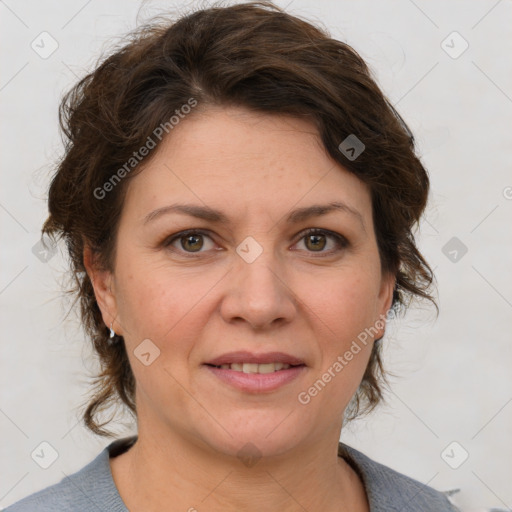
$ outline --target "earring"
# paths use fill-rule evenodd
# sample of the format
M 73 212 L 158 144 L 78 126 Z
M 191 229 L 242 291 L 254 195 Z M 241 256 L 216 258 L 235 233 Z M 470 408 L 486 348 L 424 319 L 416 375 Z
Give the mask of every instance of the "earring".
M 115 339 L 116 335 L 116 334 L 112 327 L 113 323 L 111 323 L 110 330 L 109 339 L 107 340 L 109 345 L 113 345 L 119 340 Z

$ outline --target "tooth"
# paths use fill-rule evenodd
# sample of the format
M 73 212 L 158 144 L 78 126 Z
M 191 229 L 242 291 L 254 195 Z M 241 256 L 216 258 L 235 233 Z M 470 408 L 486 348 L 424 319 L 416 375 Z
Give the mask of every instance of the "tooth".
M 242 371 L 245 373 L 258 373 L 258 364 L 248 363 L 243 363 Z
M 230 369 L 234 371 L 238 371 L 246 373 L 259 373 L 263 374 L 272 373 L 281 370 L 285 370 L 291 367 L 291 365 L 284 363 L 266 363 L 262 364 L 250 363 L 238 363 L 224 364 L 220 365 L 220 368 L 225 369 Z
M 268 363 L 266 364 L 259 364 L 258 367 L 258 373 L 263 373 L 261 374 L 268 373 L 272 373 L 277 369 L 276 367 L 278 363 L 276 364 L 272 363 Z

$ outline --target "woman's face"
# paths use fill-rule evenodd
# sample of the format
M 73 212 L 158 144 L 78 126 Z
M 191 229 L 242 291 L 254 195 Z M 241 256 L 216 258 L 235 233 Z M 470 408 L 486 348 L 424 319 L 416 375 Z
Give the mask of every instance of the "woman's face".
M 251 113 L 243 109 L 217 109 L 180 121 L 148 166 L 130 181 L 119 226 L 114 273 L 104 275 L 104 291 L 95 283 L 106 325 L 115 317 L 114 330 L 124 338 L 136 382 L 139 428 L 159 436 L 171 433 L 202 447 L 234 455 L 249 441 L 264 455 L 277 454 L 339 434 L 344 410 L 360 383 L 370 355 L 373 340 L 383 335 L 382 317 L 390 307 L 395 278 L 382 275 L 372 219 L 371 198 L 365 185 L 328 157 L 312 124 L 293 118 Z M 302 366 L 279 370 L 269 362 L 303 362 Z M 207 364 L 227 354 L 223 364 L 237 363 L 241 366 L 215 368 Z M 247 352 L 237 358 L 232 352 Z M 339 208 L 327 208 L 335 202 Z

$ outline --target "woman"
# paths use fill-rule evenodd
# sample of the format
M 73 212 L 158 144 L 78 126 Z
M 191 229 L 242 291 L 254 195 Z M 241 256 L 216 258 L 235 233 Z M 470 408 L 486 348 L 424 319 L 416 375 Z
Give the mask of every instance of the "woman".
M 380 464 L 338 440 L 343 424 L 373 409 L 382 399 L 381 343 L 388 315 L 403 310 L 413 296 L 431 299 L 432 271 L 416 247 L 411 232 L 426 207 L 430 179 L 414 151 L 414 137 L 374 82 L 364 62 L 352 48 L 267 2 L 200 10 L 175 22 L 146 25 L 70 91 L 61 106 L 61 124 L 69 143 L 49 190 L 49 215 L 42 232 L 66 239 L 84 324 L 103 366 L 94 397 L 83 415 L 86 426 L 97 435 L 110 435 L 97 415 L 118 398 L 137 418 L 137 436 L 112 441 L 92 462 L 73 475 L 8 507 L 7 512 L 35 510 L 226 511 L 454 511 L 444 494 Z

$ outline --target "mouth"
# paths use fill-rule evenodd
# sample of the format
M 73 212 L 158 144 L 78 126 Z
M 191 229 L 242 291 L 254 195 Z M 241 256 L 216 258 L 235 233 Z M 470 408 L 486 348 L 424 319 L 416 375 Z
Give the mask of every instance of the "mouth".
M 253 354 L 246 352 L 232 352 L 207 362 L 203 365 L 217 381 L 244 392 L 253 393 L 261 393 L 274 391 L 297 378 L 306 370 L 307 366 L 302 359 L 283 353 L 277 352 L 262 354 Z
M 269 352 L 257 354 L 246 351 L 238 351 L 226 353 L 208 361 L 205 364 L 218 367 L 222 367 L 224 365 L 228 365 L 236 371 L 243 371 L 244 366 L 253 374 L 256 366 L 263 366 L 263 371 L 271 369 L 270 364 L 275 366 L 280 364 L 284 365 L 293 366 L 305 365 L 305 361 L 296 356 L 282 352 Z
M 219 369 L 245 373 L 246 374 L 268 374 L 290 369 L 291 368 L 302 367 L 306 365 L 300 364 L 293 365 L 285 363 L 275 362 L 271 363 L 264 363 L 260 364 L 252 363 L 236 363 L 216 365 L 206 363 L 206 366 Z

